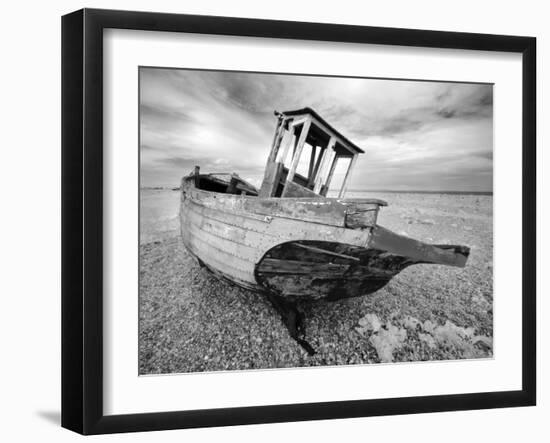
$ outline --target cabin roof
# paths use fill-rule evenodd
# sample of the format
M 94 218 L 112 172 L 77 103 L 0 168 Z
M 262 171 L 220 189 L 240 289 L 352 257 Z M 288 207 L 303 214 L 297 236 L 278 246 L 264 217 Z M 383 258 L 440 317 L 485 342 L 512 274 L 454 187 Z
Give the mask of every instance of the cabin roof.
M 330 130 L 335 133 L 335 135 L 359 153 L 364 153 L 364 151 L 342 134 L 331 125 L 324 119 L 315 111 L 312 108 L 306 107 L 300 109 L 289 111 L 281 112 L 286 116 L 292 116 L 308 114 L 312 116 L 322 124 Z

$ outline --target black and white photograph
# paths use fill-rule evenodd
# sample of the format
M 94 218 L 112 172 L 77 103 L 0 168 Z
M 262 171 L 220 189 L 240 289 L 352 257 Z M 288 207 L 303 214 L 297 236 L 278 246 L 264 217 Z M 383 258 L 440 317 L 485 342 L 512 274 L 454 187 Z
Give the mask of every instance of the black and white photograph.
M 139 323 L 139 375 L 488 358 L 493 356 L 493 84 L 467 83 L 139 67 L 140 240 Z
M 509 3 L 466 0 L 454 6 L 436 0 L 376 2 L 186 1 L 7 2 L 3 9 L 2 180 L 2 411 L 1 441 L 73 443 L 93 435 L 93 443 L 122 442 L 320 443 L 374 441 L 393 443 L 540 442 L 548 432 L 550 385 L 540 378 L 550 369 L 549 277 L 550 255 L 550 155 L 543 155 L 550 114 L 550 28 L 544 3 L 531 0 Z

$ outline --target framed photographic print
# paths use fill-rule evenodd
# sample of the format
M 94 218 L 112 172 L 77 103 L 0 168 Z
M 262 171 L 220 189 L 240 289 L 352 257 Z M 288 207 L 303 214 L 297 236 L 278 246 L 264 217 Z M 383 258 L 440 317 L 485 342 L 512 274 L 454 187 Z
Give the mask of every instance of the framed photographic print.
M 535 405 L 535 348 L 535 200 L 535 78 L 536 42 L 534 38 L 250 19 L 84 9 L 62 17 L 62 221 L 62 426 L 84 434 L 92 434 Z

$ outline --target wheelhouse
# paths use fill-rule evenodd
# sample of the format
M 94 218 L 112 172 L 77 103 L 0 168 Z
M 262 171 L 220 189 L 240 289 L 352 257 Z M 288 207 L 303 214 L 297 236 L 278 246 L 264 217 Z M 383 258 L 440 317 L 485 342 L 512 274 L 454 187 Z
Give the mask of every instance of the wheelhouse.
M 326 197 L 328 192 L 335 193 L 340 199 L 344 196 L 358 155 L 364 152 L 330 125 L 311 108 L 305 108 L 294 111 L 274 112 L 278 120 L 259 195 L 261 197 Z M 337 174 L 340 178 L 338 184 L 334 179 Z

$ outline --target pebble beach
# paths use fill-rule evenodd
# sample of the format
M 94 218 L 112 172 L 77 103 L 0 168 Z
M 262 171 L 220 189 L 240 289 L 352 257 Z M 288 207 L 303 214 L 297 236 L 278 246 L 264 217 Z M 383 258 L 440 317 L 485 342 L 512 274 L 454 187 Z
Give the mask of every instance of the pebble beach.
M 378 224 L 403 235 L 434 244 L 459 244 L 471 247 L 471 255 L 464 269 L 435 265 L 413 265 L 397 275 L 382 289 L 366 296 L 333 302 L 305 303 L 299 306 L 305 315 L 307 339 L 317 353 L 311 357 L 290 337 L 277 312 L 262 295 L 217 279 L 187 252 L 180 239 L 178 217 L 179 192 L 172 190 L 141 190 L 139 328 L 139 374 L 155 374 L 316 366 L 482 358 L 491 358 L 493 350 L 493 198 L 489 195 L 426 194 L 414 193 L 348 193 L 348 197 L 374 197 L 386 200 L 389 205 L 381 209 Z

